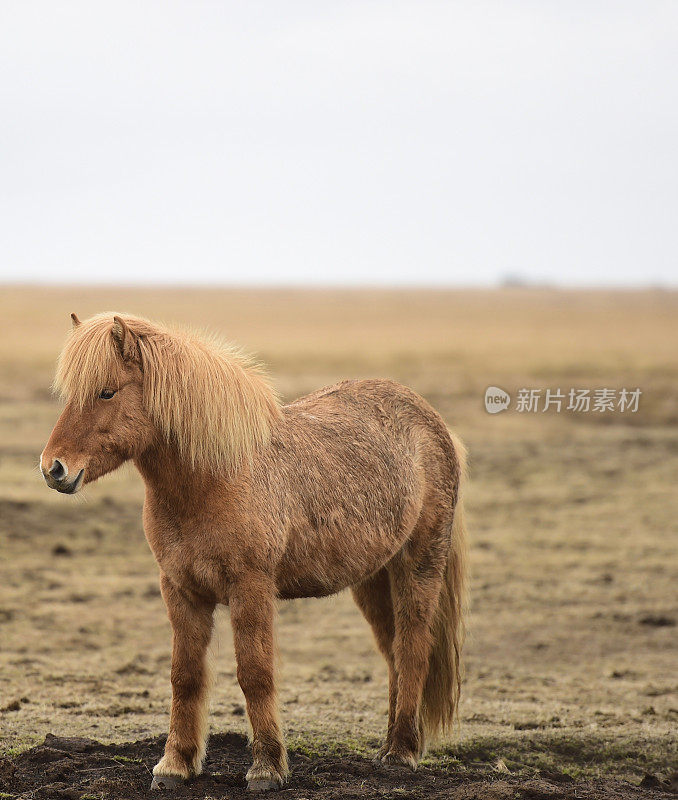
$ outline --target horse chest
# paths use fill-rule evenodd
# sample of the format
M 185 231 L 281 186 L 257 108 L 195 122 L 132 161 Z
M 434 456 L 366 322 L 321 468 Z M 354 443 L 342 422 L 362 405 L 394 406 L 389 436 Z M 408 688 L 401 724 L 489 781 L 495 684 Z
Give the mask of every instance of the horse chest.
M 175 585 L 200 595 L 220 600 L 227 593 L 228 577 L 230 570 L 227 555 L 209 546 L 209 539 L 202 526 L 192 526 L 184 520 L 168 520 L 162 516 L 144 513 L 144 529 L 151 549 L 160 568 Z

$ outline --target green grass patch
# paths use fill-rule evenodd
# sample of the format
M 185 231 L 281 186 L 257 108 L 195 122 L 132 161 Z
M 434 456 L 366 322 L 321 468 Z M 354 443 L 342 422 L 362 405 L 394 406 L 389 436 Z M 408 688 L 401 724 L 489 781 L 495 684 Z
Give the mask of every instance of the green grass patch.
M 474 737 L 440 748 L 433 747 L 420 762 L 422 767 L 453 772 L 493 772 L 499 759 L 515 775 L 558 775 L 576 780 L 609 777 L 636 782 L 647 773 L 667 775 L 678 754 L 678 738 L 674 735 L 629 735 L 617 734 L 613 736 L 572 730 L 547 731 L 527 730 L 505 735 L 494 735 Z M 380 744 L 372 737 L 350 737 L 338 740 L 329 740 L 320 736 L 306 735 L 290 739 L 289 750 L 310 759 L 349 754 L 372 759 Z
M 675 736 L 661 736 L 618 735 L 614 737 L 569 731 L 547 732 L 531 731 L 523 735 L 476 737 L 430 753 L 422 763 L 434 768 L 455 768 L 476 769 L 484 765 L 491 769 L 498 759 L 502 759 L 511 772 L 519 774 L 525 772 L 561 773 L 576 778 L 612 776 L 624 779 L 635 779 L 647 773 L 667 773 L 678 752 L 678 743 Z
M 39 742 L 28 739 L 12 746 L 0 748 L 0 755 L 7 758 L 15 758 L 38 743 Z
M 138 764 L 144 761 L 140 758 L 135 758 L 129 757 L 122 755 L 116 755 L 111 758 L 120 763 Z
M 329 740 L 319 735 L 306 734 L 306 735 L 294 737 L 288 740 L 288 749 L 293 752 L 312 759 L 321 757 L 334 756 L 339 757 L 347 753 L 371 759 L 378 748 L 377 742 L 371 737 L 349 737 L 338 740 Z

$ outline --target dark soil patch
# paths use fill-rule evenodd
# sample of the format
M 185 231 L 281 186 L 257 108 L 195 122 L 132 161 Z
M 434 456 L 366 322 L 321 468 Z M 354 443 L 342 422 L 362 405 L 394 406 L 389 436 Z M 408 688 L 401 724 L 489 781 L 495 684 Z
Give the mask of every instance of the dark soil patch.
M 157 738 L 119 745 L 104 745 L 89 739 L 55 737 L 49 734 L 43 744 L 10 759 L 0 759 L 0 787 L 4 797 L 43 798 L 74 800 L 117 800 L 199 798 L 253 798 L 246 790 L 244 777 L 250 763 L 250 752 L 244 737 L 234 734 L 221 734 L 211 736 L 205 774 L 173 792 L 150 792 L 151 771 L 161 754 L 164 740 Z M 310 756 L 293 750 L 290 757 L 292 773 L 289 783 L 279 792 L 267 794 L 269 798 L 344 800 L 372 798 L 425 798 L 459 800 L 622 800 L 669 797 L 669 787 L 661 782 L 641 787 L 613 779 L 580 782 L 564 781 L 560 775 L 545 774 L 526 778 L 488 770 L 420 768 L 416 773 L 375 765 L 368 759 L 349 752 Z

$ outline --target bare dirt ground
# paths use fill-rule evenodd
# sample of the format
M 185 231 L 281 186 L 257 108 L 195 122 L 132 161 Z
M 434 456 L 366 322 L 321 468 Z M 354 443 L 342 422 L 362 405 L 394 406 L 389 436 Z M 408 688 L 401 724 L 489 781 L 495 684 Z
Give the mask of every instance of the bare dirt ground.
M 70 499 L 44 487 L 36 463 L 60 408 L 49 392 L 52 370 L 72 310 L 82 317 L 108 308 L 212 327 L 256 352 L 267 362 L 286 400 L 344 377 L 385 375 L 407 383 L 427 397 L 466 441 L 471 451 L 471 480 L 467 503 L 472 546 L 473 602 L 458 736 L 433 748 L 415 775 L 373 766 L 371 758 L 385 727 L 386 675 L 367 626 L 348 596 L 280 604 L 281 704 L 294 770 L 284 794 L 290 797 L 629 798 L 669 793 L 676 764 L 677 677 L 678 387 L 678 294 L 660 291 L 607 293 L 510 290 L 491 292 L 322 292 L 51 290 L 3 289 L 0 300 L 3 323 L 0 354 L 0 797 L 145 797 L 168 722 L 170 632 L 157 586 L 157 571 L 141 529 L 142 486 L 133 469 L 125 469 Z M 248 761 L 244 709 L 231 651 L 227 612 L 220 617 L 208 773 L 176 794 L 183 797 L 239 797 Z M 639 387 L 643 390 L 638 414 L 486 413 L 481 399 L 488 384 L 515 393 L 518 388 Z
M 289 784 L 273 796 L 285 798 L 321 797 L 330 800 L 349 798 L 435 798 L 457 800 L 563 800 L 610 798 L 625 799 L 670 796 L 670 786 L 646 777 L 643 786 L 637 787 L 616 779 L 575 781 L 569 774 L 550 771 L 527 777 L 490 771 L 483 763 L 456 764 L 454 770 L 440 762 L 420 767 L 416 773 L 374 764 L 370 759 L 337 747 L 310 754 L 302 748 L 292 750 L 290 763 L 295 775 Z M 90 739 L 48 736 L 43 744 L 22 754 L 6 766 L 6 781 L 24 797 L 75 800 L 116 797 L 134 800 L 148 797 L 151 769 L 163 752 L 164 738 L 157 738 L 119 745 L 105 745 Z M 181 788 L 162 794 L 167 798 L 251 798 L 243 777 L 251 762 L 246 736 L 226 732 L 212 737 L 204 774 Z

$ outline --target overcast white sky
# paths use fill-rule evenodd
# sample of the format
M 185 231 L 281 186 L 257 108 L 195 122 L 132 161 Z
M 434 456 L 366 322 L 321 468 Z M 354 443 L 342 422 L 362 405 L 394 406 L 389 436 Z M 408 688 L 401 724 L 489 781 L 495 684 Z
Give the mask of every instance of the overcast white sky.
M 678 4 L 675 0 L 438 2 L 311 1 L 183 2 L 40 2 L 5 0 L 0 7 L 0 281 L 75 282 L 494 284 L 508 274 L 561 284 L 678 284 Z

